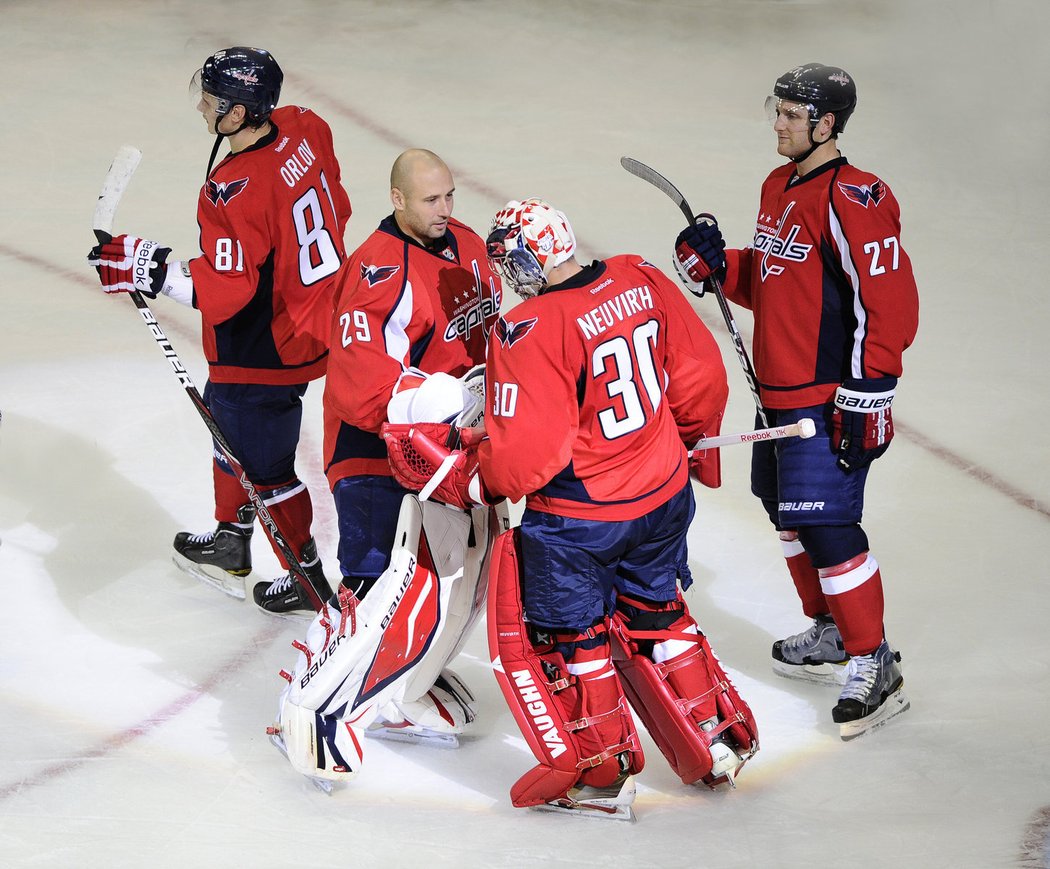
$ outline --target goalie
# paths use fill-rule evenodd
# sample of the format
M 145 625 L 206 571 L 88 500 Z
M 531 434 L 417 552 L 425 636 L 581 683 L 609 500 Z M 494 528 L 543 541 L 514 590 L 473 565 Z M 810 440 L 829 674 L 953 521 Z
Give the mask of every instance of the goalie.
M 525 301 L 494 326 L 486 365 L 486 439 L 449 451 L 425 426 L 385 428 L 396 477 L 408 488 L 422 488 L 446 503 L 463 506 L 527 498 L 521 527 L 498 537 L 492 556 L 488 627 L 495 672 L 522 732 L 540 763 L 511 788 L 513 805 L 617 818 L 633 818 L 634 774 L 644 763 L 628 700 L 684 783 L 728 784 L 758 747 L 756 724 L 689 612 L 681 592 L 691 584 L 685 537 L 695 509 L 689 471 L 710 487 L 719 485 L 719 458 L 715 449 L 688 460 L 686 446 L 718 431 L 728 392 L 723 363 L 713 338 L 669 278 L 637 256 L 617 256 L 582 267 L 574 257 L 576 242 L 565 216 L 540 200 L 512 201 L 495 216 L 487 244 L 491 264 Z
M 484 599 L 489 532 L 489 508 L 467 512 L 437 504 L 421 504 L 393 479 L 380 429 L 385 422 L 455 423 L 457 430 L 479 423 L 483 410 L 479 364 L 484 362 L 487 337 L 500 307 L 499 282 L 488 266 L 484 241 L 468 227 L 452 218 L 454 182 L 446 163 L 430 151 L 411 149 L 395 159 L 390 176 L 393 211 L 351 256 L 340 276 L 324 405 L 326 470 L 338 514 L 341 587 L 337 600 L 313 621 L 289 679 L 274 736 L 297 770 L 317 779 L 340 780 L 360 767 L 362 734 L 451 745 L 474 716 L 472 696 L 458 676 L 443 666 L 455 656 Z

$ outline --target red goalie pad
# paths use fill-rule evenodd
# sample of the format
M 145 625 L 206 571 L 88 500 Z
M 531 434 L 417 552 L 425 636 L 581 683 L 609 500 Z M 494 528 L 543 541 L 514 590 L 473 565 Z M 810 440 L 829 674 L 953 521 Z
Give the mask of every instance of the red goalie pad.
M 675 604 L 682 614 L 669 628 L 658 630 L 631 630 L 623 613 L 615 612 L 612 622 L 612 656 L 632 706 L 672 768 L 686 785 L 702 781 L 711 787 L 727 782 L 758 749 L 758 735 L 753 714 L 725 673 L 703 633 L 698 630 L 680 598 Z M 639 642 L 660 643 L 672 641 L 686 650 L 658 664 L 639 650 Z M 730 746 L 741 760 L 738 765 L 734 760 L 728 772 L 712 772 L 712 744 L 720 740 Z
M 621 756 L 627 755 L 628 772 L 641 771 L 644 761 L 633 720 L 604 645 L 583 651 L 581 658 L 587 658 L 586 674 L 572 675 L 561 654 L 550 647 L 538 649 L 530 639 L 521 601 L 518 532 L 514 530 L 503 533 L 493 545 L 488 616 L 489 647 L 495 675 L 520 729 L 539 763 L 511 788 L 512 803 L 519 807 L 538 805 L 562 798 L 577 783 L 600 787 L 608 785 L 622 771 Z M 603 673 L 601 658 L 608 664 Z

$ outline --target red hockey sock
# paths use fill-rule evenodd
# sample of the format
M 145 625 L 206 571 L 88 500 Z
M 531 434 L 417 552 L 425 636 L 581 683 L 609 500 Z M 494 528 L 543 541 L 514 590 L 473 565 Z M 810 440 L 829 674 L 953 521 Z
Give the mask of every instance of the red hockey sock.
M 250 502 L 247 492 L 236 477 L 222 469 L 218 463 L 213 460 L 213 483 L 215 498 L 215 519 L 220 522 L 238 523 L 238 510 Z
M 802 604 L 803 612 L 810 618 L 830 613 L 829 605 L 821 586 L 820 575 L 799 540 L 796 532 L 783 530 L 780 534 L 781 544 L 787 566 Z
M 877 562 L 867 551 L 848 561 L 819 571 L 821 586 L 829 604 L 831 613 L 842 636 L 845 649 L 852 656 L 868 654 L 875 650 L 883 640 L 884 601 L 881 577 Z
M 305 544 L 311 538 L 312 502 L 305 484 L 296 478 L 275 487 L 259 487 L 259 493 L 268 511 L 294 553 L 300 554 Z M 287 570 L 290 567 L 268 533 L 266 534 L 283 567 Z M 262 523 L 265 531 L 267 523 Z

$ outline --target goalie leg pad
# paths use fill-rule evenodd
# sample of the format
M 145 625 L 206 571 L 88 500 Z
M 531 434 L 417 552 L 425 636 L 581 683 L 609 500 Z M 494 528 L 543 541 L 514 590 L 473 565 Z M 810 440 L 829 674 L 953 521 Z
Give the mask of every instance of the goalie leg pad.
M 740 696 L 689 613 L 682 597 L 665 604 L 620 597 L 612 624 L 613 658 L 632 706 L 677 775 L 688 785 L 700 781 L 710 786 L 733 782 L 736 773 L 758 749 L 757 727 L 750 709 Z
M 520 729 L 539 763 L 511 788 L 512 803 L 520 808 L 564 799 L 576 785 L 606 787 L 627 773 L 640 771 L 645 761 L 624 694 L 610 662 L 605 625 L 600 625 L 586 633 L 550 635 L 542 646 L 534 645 L 525 622 L 520 590 L 519 531 L 504 532 L 494 543 L 491 573 L 493 586 L 488 610 L 489 644 L 495 675 Z M 567 664 L 564 649 L 571 655 Z
M 269 729 L 271 740 L 285 755 L 296 771 L 314 780 L 338 782 L 351 780 L 360 769 L 363 758 L 363 750 L 359 737 L 350 726 L 336 716 L 324 716 L 314 710 L 305 708 L 287 700 L 290 684 L 281 697 L 278 726 Z

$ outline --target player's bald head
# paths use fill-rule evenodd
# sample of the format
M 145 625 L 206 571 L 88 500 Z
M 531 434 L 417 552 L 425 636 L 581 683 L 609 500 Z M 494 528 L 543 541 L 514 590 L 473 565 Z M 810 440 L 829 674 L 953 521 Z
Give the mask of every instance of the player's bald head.
M 410 149 L 405 151 L 396 158 L 391 170 L 390 183 L 391 189 L 398 189 L 407 196 L 411 196 L 412 190 L 422 176 L 432 174 L 436 171 L 447 173 L 450 178 L 451 173 L 444 161 L 431 151 L 424 149 Z

